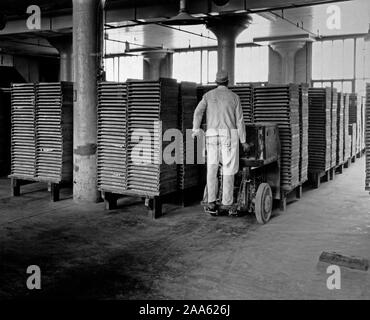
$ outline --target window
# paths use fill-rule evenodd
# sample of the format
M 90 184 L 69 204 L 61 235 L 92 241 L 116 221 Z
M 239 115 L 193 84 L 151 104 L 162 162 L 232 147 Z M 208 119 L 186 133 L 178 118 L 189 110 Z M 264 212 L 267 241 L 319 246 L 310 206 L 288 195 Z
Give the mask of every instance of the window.
M 314 80 L 341 79 L 352 79 L 354 75 L 354 39 L 347 39 L 345 40 L 333 40 L 321 41 L 313 43 L 313 60 L 312 75 Z
M 189 81 L 202 84 L 211 84 L 215 82 L 218 65 L 217 51 L 214 49 L 201 49 L 194 50 L 175 52 L 173 56 L 173 77 L 179 81 Z M 254 82 L 263 83 L 268 81 L 269 56 L 269 51 L 268 46 L 239 47 L 236 51 L 235 70 L 235 79 L 236 83 L 247 83 Z M 117 56 L 105 59 L 105 68 L 107 81 L 123 82 L 130 78 L 139 79 L 143 79 L 143 60 L 142 56 L 117 54 Z M 115 49 L 112 46 L 111 50 Z M 116 46 L 118 44 L 112 43 Z
M 268 82 L 268 63 L 269 59 L 267 46 L 262 46 L 260 47 L 249 47 L 237 48 L 236 53 L 236 58 L 235 79 L 237 83 L 260 82 Z
M 202 72 L 201 67 L 201 51 L 192 51 L 175 53 L 173 57 L 173 72 L 174 78 L 180 81 L 189 81 L 199 83 L 201 83 L 201 76 Z
M 109 58 L 105 59 L 105 65 L 106 77 L 107 81 L 124 82 L 128 79 L 143 79 L 143 56 L 121 56 L 119 57 Z
M 370 44 L 365 42 L 363 38 L 347 38 L 349 39 L 329 40 L 321 41 L 313 43 L 312 62 L 313 87 L 331 87 L 336 88 L 340 91 L 347 93 L 356 92 L 361 95 L 365 95 L 365 83 L 370 81 Z
M 193 50 L 191 51 L 178 52 L 174 53 L 173 62 L 173 72 L 174 78 L 180 81 L 188 81 L 205 84 L 212 83 L 216 80 L 217 66 L 217 52 L 214 50 Z
M 214 50 L 203 49 L 205 50 L 196 50 L 174 53 L 174 77 L 180 81 L 191 81 L 204 84 L 210 84 L 215 82 L 218 66 L 217 51 L 213 49 Z M 236 83 L 263 82 L 268 82 L 268 46 L 262 47 L 241 47 L 237 48 L 235 61 L 236 65 L 235 72 L 235 79 Z M 189 70 L 193 70 L 193 72 L 189 72 Z
M 356 92 L 357 92 L 365 97 L 365 89 L 366 83 L 370 83 L 370 42 L 365 42 L 363 38 L 358 38 L 356 41 L 356 80 L 355 84 Z

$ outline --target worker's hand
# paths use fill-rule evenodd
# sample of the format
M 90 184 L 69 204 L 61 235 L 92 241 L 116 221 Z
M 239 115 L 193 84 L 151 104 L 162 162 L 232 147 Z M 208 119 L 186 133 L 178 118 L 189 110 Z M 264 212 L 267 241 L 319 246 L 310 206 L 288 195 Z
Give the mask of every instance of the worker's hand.
M 243 142 L 242 147 L 244 153 L 248 153 L 250 151 L 251 147 L 248 143 L 244 143 Z
M 192 136 L 193 140 L 194 139 L 199 136 L 200 136 L 201 130 L 199 129 L 193 129 Z

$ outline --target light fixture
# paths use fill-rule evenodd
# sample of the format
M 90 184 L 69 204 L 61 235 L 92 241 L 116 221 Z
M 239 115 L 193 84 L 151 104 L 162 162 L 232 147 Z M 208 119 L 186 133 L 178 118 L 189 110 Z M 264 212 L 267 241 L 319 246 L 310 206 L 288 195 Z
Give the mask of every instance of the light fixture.
M 180 0 L 180 10 L 178 14 L 174 17 L 164 21 L 162 23 L 166 25 L 173 25 L 177 26 L 186 25 L 193 25 L 204 24 L 204 22 L 202 19 L 195 17 L 191 15 L 187 12 L 186 0 Z

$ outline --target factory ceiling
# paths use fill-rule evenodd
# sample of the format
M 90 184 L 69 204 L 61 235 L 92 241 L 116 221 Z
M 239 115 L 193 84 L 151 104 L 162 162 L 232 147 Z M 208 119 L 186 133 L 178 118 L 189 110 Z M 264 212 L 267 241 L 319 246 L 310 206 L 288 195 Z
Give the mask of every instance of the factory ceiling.
M 280 8 L 288 8 L 311 5 L 334 2 L 338 0 L 228 0 L 224 1 L 216 0 L 188 0 L 188 8 L 191 13 L 201 13 L 206 14 L 212 12 L 228 12 L 244 10 L 268 10 Z M 56 14 L 71 11 L 72 7 L 72 0 L 0 0 L 0 13 L 4 14 L 11 19 L 23 16 L 30 5 L 38 5 L 44 14 Z M 179 0 L 101 0 L 105 5 L 108 10 L 150 7 L 151 8 L 163 6 L 175 10 L 179 10 Z M 218 5 L 221 3 L 225 3 L 225 5 Z
M 252 14 L 253 21 L 249 27 L 241 34 L 237 40 L 239 44 L 248 44 L 255 43 L 262 44 L 274 39 L 301 37 L 304 36 L 316 39 L 323 37 L 341 36 L 366 33 L 369 29 L 370 17 L 370 0 L 354 0 L 352 1 L 339 2 L 334 5 L 339 9 L 339 21 L 338 25 L 333 26 L 329 23 L 332 16 L 332 11 L 328 10 L 331 4 L 324 4 L 315 6 L 294 8 L 282 10 L 274 10 L 268 13 Z M 171 28 L 158 24 L 147 24 L 125 27 L 127 22 L 113 24 L 117 29 L 113 28 L 107 31 L 109 38 L 114 41 L 108 42 L 109 52 L 122 52 L 125 45 L 114 40 L 129 42 L 152 47 L 162 47 L 170 49 L 180 49 L 217 46 L 217 42 L 215 36 L 204 26 L 193 26 L 177 28 Z
M 10 18 L 18 18 L 23 16 L 26 12 L 28 7 L 32 5 L 36 5 L 40 7 L 42 12 L 49 13 L 57 13 L 62 11 L 71 10 L 72 6 L 72 0 L 59 0 L 55 1 L 47 0 L 0 0 L 0 12 L 4 14 Z
M 335 1 L 335 5 L 340 8 L 341 18 L 340 28 L 328 29 L 328 8 L 332 5 L 333 1 L 313 0 L 231 0 L 224 6 L 217 6 L 213 0 L 188 0 L 189 12 L 197 14 L 204 18 L 224 12 L 245 13 L 252 13 L 253 21 L 249 28 L 238 37 L 238 44 L 259 43 L 263 40 L 285 37 L 308 36 L 315 38 L 323 36 L 339 36 L 367 32 L 370 19 L 370 0 Z M 197 26 L 182 27 L 164 26 L 159 23 L 148 23 L 170 18 L 177 14 L 179 9 L 179 0 L 107 0 L 106 4 L 107 32 L 109 39 L 118 41 L 106 41 L 112 52 L 123 53 L 125 46 L 124 41 L 136 43 L 140 46 L 161 47 L 172 49 L 180 49 L 194 47 L 216 46 L 217 42 L 214 35 L 203 25 Z M 8 49 L 21 37 L 31 37 L 31 42 L 36 41 L 41 44 L 39 48 L 34 46 L 35 52 L 41 48 L 55 55 L 55 51 L 44 46 L 44 39 L 50 36 L 72 31 L 72 23 L 71 14 L 72 0 L 0 0 L 0 13 L 16 16 L 18 20 L 10 21 L 5 29 L 0 31 L 0 38 L 4 49 L 6 39 Z M 22 20 L 22 13 L 26 12 L 27 5 L 40 5 L 42 12 L 50 12 L 52 17 L 46 17 L 39 32 L 33 33 L 26 29 Z M 31 44 L 27 48 L 32 49 Z M 42 40 L 33 40 L 38 38 Z

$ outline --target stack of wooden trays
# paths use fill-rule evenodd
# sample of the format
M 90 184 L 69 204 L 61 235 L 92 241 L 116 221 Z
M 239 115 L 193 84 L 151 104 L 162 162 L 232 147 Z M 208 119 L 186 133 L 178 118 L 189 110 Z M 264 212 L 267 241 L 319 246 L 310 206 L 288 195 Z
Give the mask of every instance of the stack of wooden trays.
M 35 164 L 36 154 L 35 112 L 36 89 L 34 84 L 13 84 L 11 90 L 11 120 L 12 124 L 11 137 L 11 176 L 20 179 L 34 179 L 36 172 Z
M 282 189 L 286 191 L 292 190 L 299 185 L 300 139 L 299 110 L 299 85 L 276 85 L 278 86 L 254 87 L 254 122 L 278 123 L 281 143 L 281 181 Z
M 178 95 L 179 87 L 176 81 L 171 79 L 161 79 L 158 81 L 128 81 L 128 140 L 127 185 L 127 189 L 130 193 L 141 196 L 159 196 L 168 194 L 177 190 L 177 166 L 175 158 L 173 164 L 168 162 L 168 158 L 171 158 L 171 151 L 166 148 L 171 142 L 162 139 L 164 133 L 168 130 L 178 128 Z
M 361 102 L 359 110 L 358 121 L 358 146 L 357 153 L 360 152 L 365 149 L 365 111 L 366 97 L 361 97 Z
M 356 93 L 352 93 L 350 94 L 349 95 L 349 124 L 357 123 L 358 117 L 358 96 Z
M 349 125 L 349 133 L 351 141 L 351 154 L 350 156 L 352 157 L 356 156 L 357 142 L 357 124 L 355 123 L 353 123 Z
M 62 82 L 60 83 L 39 83 L 36 87 L 36 180 L 43 181 L 52 183 L 69 182 L 73 181 L 73 83 Z
M 344 157 L 344 161 L 347 161 L 351 156 L 351 138 L 349 134 L 349 94 L 345 94 L 344 97 L 344 113 L 343 122 L 344 130 L 343 141 L 343 145 L 344 151 L 343 149 Z
M 331 88 L 310 88 L 309 91 L 309 172 L 325 172 L 331 168 Z
M 252 123 L 253 121 L 253 90 L 252 86 L 248 85 L 242 85 L 244 86 L 239 85 L 241 86 L 234 86 L 230 87 L 231 90 L 239 96 L 243 112 L 243 115 L 245 123 Z
M 98 143 L 97 158 L 98 189 L 101 191 L 122 194 L 127 188 L 126 182 L 127 178 L 127 170 L 126 166 L 127 160 L 127 154 L 126 150 L 127 146 L 127 85 L 123 83 L 103 82 L 98 85 L 98 130 L 97 137 Z
M 365 136 L 366 156 L 366 190 L 370 190 L 370 83 L 367 83 L 366 88 L 366 95 L 365 122 Z
M 338 136 L 337 127 L 337 118 L 338 98 L 338 94 L 337 89 L 332 89 L 331 94 L 331 168 L 335 168 L 337 161 L 337 141 L 338 139 L 337 134 Z
M 343 93 L 338 93 L 338 97 L 337 118 L 337 150 L 336 161 L 336 165 L 341 165 L 345 160 L 344 159 L 344 97 Z
M 11 136 L 10 132 L 11 124 L 10 90 L 6 90 L 0 89 L 0 177 L 9 175 L 10 169 L 10 144 Z
M 196 150 L 194 141 L 191 136 L 192 135 L 193 119 L 195 109 L 197 106 L 197 87 L 196 83 L 186 82 L 181 82 L 179 90 L 179 127 L 182 134 L 182 139 L 180 148 L 181 150 L 181 158 L 178 164 L 178 184 L 179 190 L 186 190 L 198 186 L 199 182 L 198 166 L 196 164 Z
M 308 132 L 309 122 L 308 99 L 308 94 L 309 84 L 303 84 L 299 86 L 300 93 L 299 110 L 300 132 L 300 152 L 299 175 L 299 182 L 304 183 L 308 178 Z

